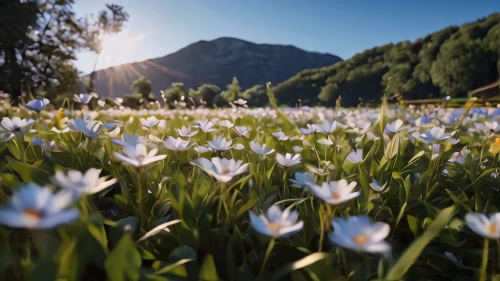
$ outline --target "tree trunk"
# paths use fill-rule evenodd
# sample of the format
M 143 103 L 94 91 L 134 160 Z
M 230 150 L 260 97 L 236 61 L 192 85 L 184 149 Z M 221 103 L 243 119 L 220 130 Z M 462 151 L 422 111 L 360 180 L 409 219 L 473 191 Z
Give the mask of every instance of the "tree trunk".
M 11 95 L 12 99 L 15 103 L 19 103 L 21 99 L 22 91 L 22 79 L 23 79 L 20 67 L 17 61 L 16 52 L 15 48 L 12 47 L 5 50 L 6 60 L 7 72 L 10 72 L 10 78 L 7 85 L 10 85 L 8 93 Z

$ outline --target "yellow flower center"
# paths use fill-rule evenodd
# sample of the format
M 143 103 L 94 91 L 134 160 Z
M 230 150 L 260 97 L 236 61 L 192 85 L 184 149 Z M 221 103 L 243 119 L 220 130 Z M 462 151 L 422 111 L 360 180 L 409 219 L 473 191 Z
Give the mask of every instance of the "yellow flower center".
M 330 198 L 336 200 L 340 199 L 341 197 L 341 195 L 337 193 L 335 193 L 331 195 Z
M 488 229 L 489 233 L 494 234 L 496 231 L 496 225 L 491 223 L 488 223 Z
M 279 231 L 280 227 L 280 225 L 276 223 L 267 223 L 267 227 L 275 231 Z
M 358 235 L 354 237 L 354 241 L 360 246 L 361 246 L 367 242 L 367 237 L 364 235 Z
M 37 210 L 31 209 L 27 209 L 23 211 L 24 216 L 25 216 L 36 219 L 40 219 L 43 215 L 43 213 Z

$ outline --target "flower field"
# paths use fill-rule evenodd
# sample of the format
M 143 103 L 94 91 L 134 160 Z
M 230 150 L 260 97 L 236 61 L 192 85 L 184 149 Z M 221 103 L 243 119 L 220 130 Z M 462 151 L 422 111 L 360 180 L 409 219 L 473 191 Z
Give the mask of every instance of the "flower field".
M 238 280 L 500 280 L 500 229 L 499 196 L 500 108 L 473 108 L 448 109 L 430 106 L 389 109 L 385 104 L 379 109 L 307 108 L 247 108 L 242 99 L 228 109 L 191 108 L 134 110 L 101 102 L 91 110 L 87 105 L 93 98 L 88 95 L 77 95 L 70 106 L 60 110 L 54 109 L 48 100 L 36 100 L 18 107 L 11 106 L 8 99 L 1 99 L 0 116 L 0 280 Z

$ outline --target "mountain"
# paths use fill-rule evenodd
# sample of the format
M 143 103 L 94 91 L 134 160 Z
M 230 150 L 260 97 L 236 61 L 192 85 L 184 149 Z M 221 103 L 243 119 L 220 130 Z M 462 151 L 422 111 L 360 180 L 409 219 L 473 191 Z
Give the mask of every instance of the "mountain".
M 222 88 L 231 83 L 233 77 L 237 78 L 243 90 L 258 84 L 264 84 L 268 82 L 277 83 L 285 80 L 304 69 L 320 67 L 337 63 L 342 59 L 330 54 L 323 54 L 312 52 L 308 52 L 292 46 L 264 44 L 257 44 L 234 38 L 221 38 L 210 41 L 200 41 L 192 44 L 176 52 L 166 56 L 145 61 L 121 65 L 97 71 L 95 78 L 94 91 L 103 96 L 120 96 L 127 93 L 131 93 L 130 84 L 142 75 L 149 79 L 152 83 L 152 90 L 156 95 L 162 90 L 168 89 L 175 82 L 183 82 L 186 89 L 195 88 L 203 84 L 213 84 Z
M 362 102 L 372 101 L 379 102 L 391 76 L 390 94 L 399 94 L 405 99 L 423 99 L 443 96 L 466 97 L 468 92 L 499 80 L 500 68 L 500 12 L 476 21 L 458 26 L 451 26 L 412 42 L 408 41 L 376 47 L 357 54 L 350 59 L 325 67 L 304 70 L 274 87 L 275 97 L 283 104 L 294 105 L 298 97 L 305 105 L 324 104 L 332 107 L 340 94 L 342 106 L 355 106 Z

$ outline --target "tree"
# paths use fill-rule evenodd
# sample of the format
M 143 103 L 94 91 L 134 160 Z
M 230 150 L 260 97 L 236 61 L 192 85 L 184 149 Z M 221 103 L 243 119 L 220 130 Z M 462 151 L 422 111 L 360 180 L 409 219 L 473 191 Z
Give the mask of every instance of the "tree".
M 500 12 L 483 19 L 457 27 L 453 26 L 428 35 L 413 42 L 406 41 L 395 44 L 388 44 L 370 49 L 355 55 L 349 59 L 326 67 L 304 70 L 288 80 L 276 85 L 273 90 L 277 98 L 283 103 L 293 106 L 298 97 L 305 101 L 306 97 L 317 97 L 316 102 L 330 106 L 335 93 L 342 94 L 342 106 L 356 106 L 361 99 L 367 102 L 374 101 L 378 102 L 387 85 L 388 78 L 392 77 L 390 90 L 392 94 L 400 93 L 405 99 L 419 99 L 442 95 L 465 96 L 468 91 L 498 81 L 500 72 Z
M 247 100 L 247 103 L 249 107 L 261 107 L 266 105 L 269 101 L 267 94 L 266 87 L 265 85 L 255 85 L 242 93 L 241 93 L 240 97 L 245 100 Z
M 152 90 L 151 81 L 145 77 L 141 76 L 131 84 L 131 88 L 134 92 L 134 94 L 140 94 L 149 102 L 157 100 L 152 92 Z
M 39 88 L 56 86 L 60 88 L 64 87 L 69 73 L 73 73 L 71 61 L 76 59 L 76 52 L 83 49 L 88 49 L 98 52 L 100 48 L 100 39 L 102 34 L 119 32 L 123 24 L 128 18 L 128 14 L 124 12 L 122 7 L 117 5 L 106 5 L 106 10 L 101 11 L 97 18 L 89 17 L 76 19 L 72 6 L 75 0 L 22 0 L 1 0 L 0 6 L 0 61 L 4 62 L 0 69 L 0 87 L 16 98 L 20 97 L 23 91 L 29 90 L 34 91 Z
M 319 99 L 323 102 L 327 103 L 332 101 L 336 99 L 335 97 L 338 92 L 338 87 L 336 83 L 331 83 L 333 84 L 327 84 L 326 86 L 322 87 L 320 94 L 318 96 Z
M 181 101 L 181 98 L 186 96 L 186 91 L 184 88 L 184 84 L 182 83 L 172 83 L 171 88 L 165 90 L 164 94 L 167 104 L 170 107 L 174 109 L 175 105 L 176 100 L 177 102 Z
M 233 101 L 237 99 L 240 94 L 241 88 L 236 77 L 233 77 L 232 82 L 232 83 L 227 85 L 227 89 L 220 94 L 217 98 L 215 102 L 218 106 L 221 106 L 229 104 L 228 103 Z
M 205 102 L 207 106 L 211 106 L 213 104 L 214 98 L 220 94 L 221 90 L 218 86 L 209 84 L 204 84 L 201 86 L 199 86 L 197 90 L 190 89 L 189 94 L 195 101 L 195 102 L 199 103 L 201 99 Z

